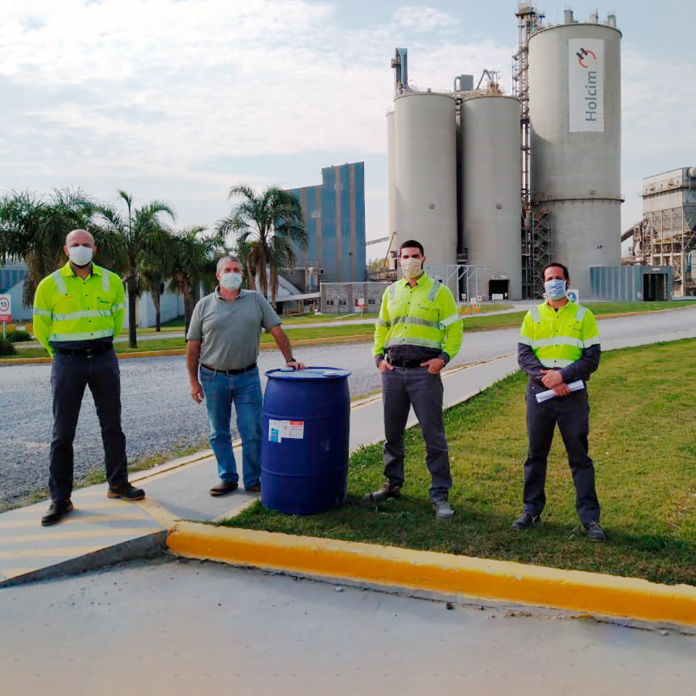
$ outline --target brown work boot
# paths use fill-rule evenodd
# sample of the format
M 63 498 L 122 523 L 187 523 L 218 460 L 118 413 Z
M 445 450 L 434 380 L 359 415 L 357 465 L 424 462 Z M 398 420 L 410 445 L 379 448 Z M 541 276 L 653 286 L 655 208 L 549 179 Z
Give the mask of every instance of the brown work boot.
M 386 500 L 390 498 L 400 498 L 402 485 L 396 481 L 388 480 L 380 490 L 368 494 L 363 497 L 363 501 L 372 503 Z
M 211 488 L 209 492 L 211 496 L 216 497 L 220 497 L 237 490 L 238 488 L 238 483 L 230 481 L 222 481 L 215 486 Z

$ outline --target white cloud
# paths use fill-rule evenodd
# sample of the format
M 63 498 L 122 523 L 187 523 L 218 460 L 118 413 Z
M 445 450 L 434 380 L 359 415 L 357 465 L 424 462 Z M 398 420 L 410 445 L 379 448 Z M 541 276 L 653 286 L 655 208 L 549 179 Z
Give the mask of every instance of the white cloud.
M 405 6 L 396 11 L 393 18 L 397 25 L 409 29 L 414 29 L 420 31 L 430 31 L 442 28 L 448 28 L 460 23 L 459 20 L 446 13 L 440 11 L 434 8 L 426 6 Z
M 411 75 L 422 87 L 449 88 L 456 72 L 509 65 L 508 51 L 492 43 L 466 47 L 457 44 L 446 31 L 455 23 L 451 16 L 428 7 L 403 7 L 390 23 L 351 32 L 338 25 L 332 5 L 294 0 L 103 0 L 97 3 L 86 0 L 27 0 L 6 7 L 0 29 L 0 87 L 6 99 L 0 118 L 0 147 L 4 153 L 0 188 L 60 186 L 69 181 L 86 189 L 120 180 L 126 189 L 149 180 L 160 182 L 159 198 L 168 187 L 177 194 L 189 186 L 189 198 L 205 198 L 206 187 L 233 184 L 232 176 L 263 181 L 242 172 L 220 172 L 220 162 L 236 158 L 316 152 L 386 153 L 384 114 L 394 95 L 389 61 L 395 45 L 408 45 L 412 59 Z
M 623 229 L 627 228 L 642 218 L 642 201 L 639 196 L 643 178 L 684 166 L 691 166 L 696 160 L 696 129 L 692 126 L 696 120 L 696 93 L 688 87 L 693 82 L 693 69 L 655 51 L 650 52 L 626 42 L 622 52 L 622 94 L 623 118 L 622 135 L 623 163 L 622 167 L 623 189 L 626 200 L 622 210 Z
M 141 200 L 155 196 L 172 200 L 189 222 L 213 222 L 227 205 L 224 196 L 235 180 L 274 184 L 281 179 L 273 166 L 245 171 L 239 158 L 275 157 L 315 153 L 378 155 L 386 153 L 385 113 L 393 96 L 393 75 L 388 65 L 395 46 L 408 46 L 410 81 L 422 88 L 451 89 L 455 74 L 473 73 L 477 80 L 483 69 L 501 70 L 501 83 L 509 92 L 511 56 L 516 46 L 488 40 L 464 43 L 460 24 L 452 15 L 427 5 L 404 5 L 387 21 L 354 31 L 341 26 L 333 4 L 297 0 L 25 0 L 5 5 L 0 26 L 0 89 L 4 102 L 0 115 L 0 189 L 78 185 L 98 195 L 111 194 L 117 186 L 132 190 Z M 685 153 L 696 151 L 696 93 L 690 91 L 690 67 L 625 44 L 624 49 L 624 189 L 628 212 L 641 203 L 633 198 L 642 176 L 688 164 Z M 371 221 L 386 216 L 378 207 L 387 183 L 370 177 Z M 382 236 L 381 225 L 375 224 L 373 236 Z M 516 40 L 512 20 L 508 37 Z M 296 179 L 283 185 L 300 185 Z

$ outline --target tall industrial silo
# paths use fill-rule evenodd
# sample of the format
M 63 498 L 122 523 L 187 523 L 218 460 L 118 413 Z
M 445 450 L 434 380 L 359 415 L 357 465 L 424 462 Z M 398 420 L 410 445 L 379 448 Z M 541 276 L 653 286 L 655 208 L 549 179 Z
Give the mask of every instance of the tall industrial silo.
M 492 267 L 481 277 L 489 295 L 499 294 L 511 299 L 522 299 L 521 225 L 522 209 L 520 106 L 519 100 L 515 97 L 484 93 L 464 98 L 461 107 L 462 148 L 461 153 L 461 176 L 463 216 L 463 231 L 462 248 L 467 250 L 468 265 L 487 265 Z
M 393 110 L 388 112 L 386 117 L 387 123 L 387 144 L 388 166 L 388 236 L 391 242 L 390 251 L 398 250 L 398 237 L 396 223 L 396 158 L 395 135 L 395 113 Z
M 430 273 L 446 282 L 446 266 L 456 263 L 457 210 L 455 101 L 451 95 L 431 92 L 407 92 L 395 97 L 395 141 L 396 227 L 400 244 L 409 239 L 416 239 L 424 245 Z
M 566 24 L 543 29 L 532 35 L 529 41 L 529 109 L 531 133 L 532 193 L 538 217 L 550 213 L 553 244 L 553 258 L 569 266 L 572 286 L 578 287 L 582 299 L 590 296 L 590 267 L 620 265 L 621 205 L 620 171 L 621 141 L 621 83 L 620 32 L 610 24 L 574 23 L 570 13 Z

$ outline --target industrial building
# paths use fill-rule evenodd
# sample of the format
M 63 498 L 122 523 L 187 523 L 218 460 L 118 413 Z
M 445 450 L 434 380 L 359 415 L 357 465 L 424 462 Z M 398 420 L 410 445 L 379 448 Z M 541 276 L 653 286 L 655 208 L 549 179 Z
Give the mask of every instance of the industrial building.
M 27 272 L 26 264 L 22 261 L 18 261 L 9 263 L 4 266 L 0 266 L 0 294 L 10 294 L 12 310 L 12 317 L 15 322 L 30 322 L 32 318 L 32 308 L 23 306 L 24 279 Z
M 628 256 L 625 260 L 628 264 L 646 267 L 670 267 L 672 271 L 668 289 L 675 297 L 696 296 L 696 167 L 684 167 L 644 179 L 642 187 L 643 211 L 642 221 L 623 235 L 622 240 L 629 240 L 631 244 L 628 250 Z
M 27 271 L 27 267 L 25 261 L 16 261 L 0 267 L 0 294 L 10 294 L 12 306 L 12 315 L 14 323 L 31 323 L 33 315 L 33 308 L 23 306 L 24 282 Z M 160 296 L 160 306 L 161 322 L 166 322 L 184 315 L 183 298 L 180 294 L 171 292 L 167 290 Z M 137 324 L 139 328 L 155 327 L 156 323 L 156 316 L 155 309 L 151 294 L 146 291 L 139 295 L 136 306 Z M 124 327 L 128 327 L 128 312 L 126 312 Z
M 379 312 L 382 296 L 385 290 L 389 286 L 389 282 L 348 282 L 346 283 L 322 283 L 320 304 L 321 312 L 325 314 L 341 313 L 352 314 L 361 312 L 362 306 L 366 312 L 373 313 Z
M 364 281 L 366 269 L 365 232 L 365 196 L 364 163 L 359 162 L 322 168 L 322 184 L 289 190 L 299 199 L 303 212 L 308 240 L 307 249 L 295 248 L 296 267 L 288 277 L 308 293 L 317 288 L 320 282 Z M 303 283 L 298 280 L 298 275 L 304 278 Z
M 514 57 L 513 95 L 504 94 L 495 72 L 486 70 L 475 88 L 472 75 L 456 75 L 451 93 L 412 89 L 408 81 L 408 51 L 397 47 L 392 63 L 395 75 L 395 99 L 387 121 L 390 250 L 409 237 L 420 240 L 426 248 L 426 269 L 461 296 L 474 284 L 482 295 L 516 299 L 542 296 L 541 268 L 552 259 L 568 265 L 573 285 L 585 299 L 592 295 L 591 267 L 620 267 L 621 220 L 620 159 L 621 127 L 621 34 L 612 13 L 603 23 L 595 13 L 586 22 L 577 21 L 571 9 L 565 11 L 563 24 L 551 25 L 530 1 L 518 3 L 519 50 Z

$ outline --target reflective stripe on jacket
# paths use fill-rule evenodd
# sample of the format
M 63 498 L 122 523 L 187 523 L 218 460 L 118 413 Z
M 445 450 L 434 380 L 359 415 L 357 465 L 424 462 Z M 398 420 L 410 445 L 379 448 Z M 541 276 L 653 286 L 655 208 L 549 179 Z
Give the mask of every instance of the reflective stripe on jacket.
M 434 349 L 446 353 L 451 360 L 457 353 L 462 343 L 463 327 L 452 292 L 445 285 L 423 273 L 415 286 L 411 287 L 406 279 L 399 280 L 389 286 L 383 294 L 378 321 L 374 331 L 373 356 L 383 355 L 388 348 L 401 345 L 411 345 Z
M 33 327 L 35 336 L 52 356 L 51 343 L 88 341 L 120 335 L 125 315 L 125 292 L 123 283 L 117 274 L 93 264 L 91 273 L 85 280 L 74 274 L 69 262 L 65 266 L 43 279 L 36 290 L 33 313 Z
M 583 349 L 600 344 L 600 340 L 596 320 L 592 312 L 585 307 L 569 302 L 557 311 L 545 303 L 532 307 L 524 318 L 518 343 L 531 347 L 540 363 L 547 369 L 558 369 L 566 367 L 580 359 Z

